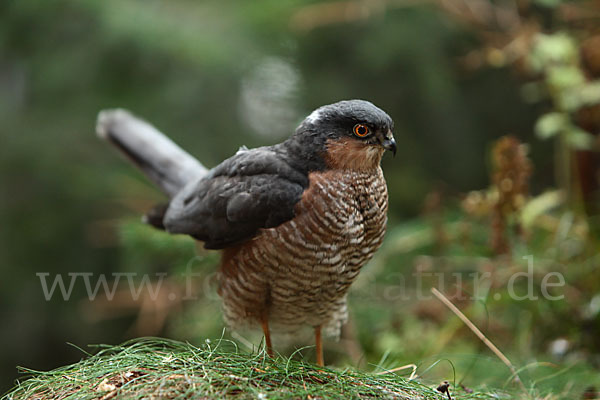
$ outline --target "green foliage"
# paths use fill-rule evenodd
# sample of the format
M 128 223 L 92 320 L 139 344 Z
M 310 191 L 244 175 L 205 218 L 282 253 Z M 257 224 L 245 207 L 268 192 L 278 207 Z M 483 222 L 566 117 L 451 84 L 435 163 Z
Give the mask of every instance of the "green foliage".
M 528 56 L 529 65 L 533 71 L 543 75 L 543 83 L 554 105 L 555 110 L 541 116 L 536 123 L 535 128 L 536 133 L 542 140 L 561 135 L 567 147 L 580 150 L 591 149 L 594 142 L 593 136 L 579 128 L 572 119 L 571 114 L 584 106 L 600 103 L 600 81 L 587 81 L 579 64 L 579 48 L 576 42 L 569 34 L 563 32 L 550 35 L 538 34 L 532 50 Z
M 559 112 L 550 112 L 540 117 L 535 126 L 535 131 L 539 138 L 546 139 L 559 135 L 563 135 L 566 143 L 570 148 L 583 150 L 591 148 L 594 142 L 593 136 L 579 128 L 571 122 L 568 114 Z
M 563 0 L 536 0 L 533 2 L 544 7 L 550 8 L 554 8 L 558 6 L 562 3 L 563 3 Z
M 547 139 L 555 136 L 565 130 L 569 123 L 569 119 L 567 115 L 563 113 L 557 112 L 553 112 L 542 115 L 539 119 L 536 124 L 535 129 L 538 136 L 542 139 Z
M 577 63 L 578 57 L 577 45 L 574 39 L 568 33 L 562 32 L 550 35 L 538 34 L 533 48 L 529 55 L 529 62 L 533 70 L 539 73 L 545 72 L 548 68 L 552 70 L 558 66 L 565 67 L 565 70 L 556 70 L 558 77 L 566 76 L 572 79 L 558 79 L 557 82 L 581 84 L 583 80 L 581 74 L 573 70 L 572 66 Z
M 188 261 L 196 257 L 196 243 L 190 238 L 183 235 L 168 235 L 143 223 L 137 219 L 133 220 L 124 220 L 119 227 L 119 238 L 120 242 L 124 248 L 122 265 L 127 267 L 127 271 L 132 272 L 145 272 L 154 270 L 171 271 L 183 270 Z

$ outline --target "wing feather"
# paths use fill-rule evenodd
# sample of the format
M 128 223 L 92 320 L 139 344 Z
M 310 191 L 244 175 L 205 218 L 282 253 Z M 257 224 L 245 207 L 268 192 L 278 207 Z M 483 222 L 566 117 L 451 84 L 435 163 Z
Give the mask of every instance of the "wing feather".
M 265 147 L 256 149 L 240 151 L 213 169 L 204 177 L 186 186 L 170 203 L 163 221 L 168 232 L 188 234 L 206 243 L 204 248 L 213 249 L 223 248 L 249 239 L 256 235 L 259 229 L 275 227 L 295 216 L 294 208 L 308 184 L 308 178 L 305 173 L 294 168 L 285 161 L 287 155 L 276 147 Z

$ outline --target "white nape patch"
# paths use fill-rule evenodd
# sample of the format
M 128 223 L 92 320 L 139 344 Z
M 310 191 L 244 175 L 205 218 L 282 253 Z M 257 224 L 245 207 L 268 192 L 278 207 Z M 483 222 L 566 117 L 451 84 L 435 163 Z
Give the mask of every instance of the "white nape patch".
M 308 116 L 307 116 L 305 120 L 308 122 L 313 124 L 320 120 L 321 116 L 321 112 L 320 109 L 316 109 Z
M 248 149 L 245 145 L 241 145 L 243 146 L 240 146 L 236 153 L 236 155 L 244 152 L 248 151 Z

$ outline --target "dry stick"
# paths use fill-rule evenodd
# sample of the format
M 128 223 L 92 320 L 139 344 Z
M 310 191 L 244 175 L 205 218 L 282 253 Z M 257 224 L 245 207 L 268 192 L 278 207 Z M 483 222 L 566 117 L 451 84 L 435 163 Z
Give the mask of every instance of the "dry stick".
M 514 366 L 506 356 L 476 327 L 454 304 L 439 291 L 435 288 L 431 288 L 431 292 L 462 320 L 483 342 L 511 371 L 518 381 L 523 390 L 527 393 L 527 391 Z
M 385 374 L 397 372 L 406 369 L 411 368 L 412 372 L 408 380 L 413 380 L 416 376 L 417 365 L 415 364 L 408 364 L 403 366 L 394 368 L 389 370 L 381 371 L 383 372 L 379 372 L 375 375 L 383 375 Z

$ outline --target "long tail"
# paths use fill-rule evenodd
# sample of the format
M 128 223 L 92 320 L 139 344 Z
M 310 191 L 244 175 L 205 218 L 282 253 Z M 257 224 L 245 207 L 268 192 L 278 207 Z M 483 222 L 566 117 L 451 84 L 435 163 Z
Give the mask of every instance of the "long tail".
M 188 183 L 206 174 L 207 170 L 198 160 L 182 149 L 162 133 L 148 123 L 136 117 L 124 109 L 102 110 L 98 116 L 96 130 L 98 136 L 112 144 L 124 154 L 154 183 L 158 186 L 171 198 L 176 194 Z

